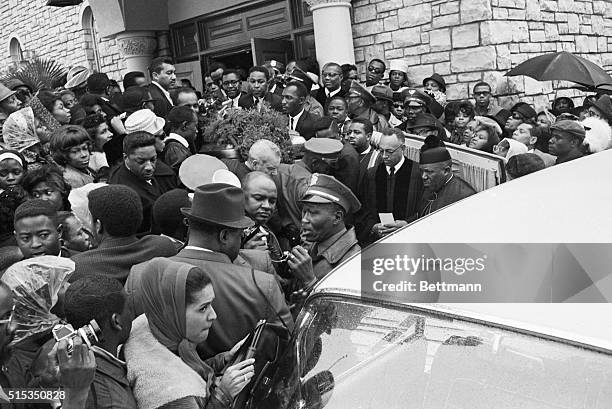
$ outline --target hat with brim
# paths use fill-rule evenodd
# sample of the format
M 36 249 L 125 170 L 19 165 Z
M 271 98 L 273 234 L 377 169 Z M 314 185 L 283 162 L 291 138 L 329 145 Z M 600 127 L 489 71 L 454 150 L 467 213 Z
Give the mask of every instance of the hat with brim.
M 6 81 L 5 84 L 10 90 L 15 90 L 16 88 L 23 87 L 27 88 L 33 94 L 33 90 L 31 86 L 16 78 L 13 78 Z
M 166 122 L 164 118 L 156 116 L 154 112 L 148 109 L 142 109 L 133 113 L 126 119 L 125 124 L 126 132 L 131 133 L 141 131 L 147 132 L 156 135 L 162 131 Z
M 432 114 L 425 113 L 421 113 L 416 116 L 415 121 L 411 124 L 407 124 L 406 129 L 410 130 L 420 128 L 426 128 L 437 129 L 437 125 L 438 121 Z
M 558 131 L 573 136 L 582 140 L 584 140 L 586 133 L 585 127 L 577 121 L 573 120 L 567 120 L 559 120 L 550 126 L 550 131 Z
M 215 175 L 218 170 L 228 170 L 227 166 L 222 161 L 215 157 L 203 154 L 197 154 L 187 157 L 181 164 L 179 170 L 179 180 L 189 189 L 194 191 L 197 187 L 215 182 L 221 182 L 221 180 L 215 180 Z
M 609 95 L 604 94 L 591 106 L 597 108 L 608 121 L 612 121 L 612 101 Z
M 427 106 L 431 103 L 432 99 L 430 96 L 418 90 L 411 88 L 402 91 L 402 95 L 404 99 L 404 105 L 406 106 L 411 103 L 415 104 L 416 103 L 423 106 Z
M 245 215 L 244 204 L 244 193 L 240 188 L 224 183 L 212 183 L 207 185 L 199 186 L 195 190 L 191 208 L 181 208 L 181 212 L 187 219 L 213 225 L 238 229 L 242 229 L 253 226 L 255 222 Z
M 363 99 L 367 104 L 371 105 L 375 103 L 376 99 L 374 95 L 364 87 L 356 81 L 354 79 L 351 83 L 347 96 L 350 97 L 359 97 Z
M 361 207 L 361 203 L 349 188 L 334 177 L 329 175 L 314 173 L 311 177 L 308 188 L 300 202 L 303 203 L 322 204 L 335 203 L 344 209 L 347 214 L 351 214 L 358 211 Z
M 8 98 L 16 93 L 16 91 L 13 91 L 11 90 L 1 83 L 0 84 L 0 102 L 1 102 Z
M 523 116 L 523 117 L 527 119 L 532 118 L 536 118 L 537 116 L 537 112 L 528 104 L 524 102 L 519 102 L 513 106 L 510 111 L 512 113 L 516 112 Z
M 446 84 L 442 76 L 436 73 L 435 73 L 429 77 L 425 78 L 423 81 L 423 85 L 424 87 L 426 83 L 429 79 L 435 82 L 439 85 L 441 92 L 445 93 L 446 91 Z
M 371 91 L 372 95 L 376 98 L 377 101 L 384 100 L 393 103 L 393 91 L 388 87 L 384 85 L 375 85 L 372 89 Z
M 87 67 L 78 66 L 70 69 L 67 75 L 67 81 L 63 88 L 69 89 L 74 88 L 85 85 L 87 80 L 92 73 L 93 72 L 86 68 Z

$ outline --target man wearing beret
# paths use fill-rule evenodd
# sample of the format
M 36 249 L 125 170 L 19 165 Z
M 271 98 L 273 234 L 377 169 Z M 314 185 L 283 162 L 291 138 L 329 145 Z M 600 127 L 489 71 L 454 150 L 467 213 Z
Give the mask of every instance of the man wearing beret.
M 550 128 L 552 135 L 551 139 L 549 141 L 549 153 L 557 157 L 555 164 L 559 164 L 580 158 L 583 154 L 580 149 L 585 137 L 586 133 L 585 129 L 579 122 L 571 120 L 561 120 L 554 123 Z
M 288 259 L 288 265 L 295 277 L 302 283 L 305 288 L 310 288 L 321 278 L 342 262 L 359 253 L 361 249 L 358 243 L 353 226 L 348 230 L 344 221 L 347 214 L 353 214 L 359 210 L 361 206 L 360 202 L 348 188 L 332 176 L 314 173 L 311 178 L 308 189 L 301 201 L 303 205 L 301 223 L 302 232 L 301 236 L 304 246 L 300 245 L 296 246 L 292 249 Z
M 437 210 L 477 193 L 467 182 L 452 173 L 452 160 L 448 150 L 444 147 L 442 141 L 433 146 L 428 146 L 427 141 L 421 149 L 419 165 L 424 190 L 419 209 L 419 217 L 425 216 Z
M 301 210 L 300 201 L 308 188 L 312 173 L 334 174 L 343 145 L 339 140 L 324 138 L 314 138 L 307 141 L 304 145 L 305 152 L 302 160 L 298 160 L 293 164 L 281 164 L 275 177 L 275 181 L 279 189 L 278 206 L 278 215 L 273 222 L 279 239 L 284 248 L 290 248 L 297 244 L 301 220 Z M 287 246 L 287 241 L 292 244 Z
M 376 99 L 370 91 L 369 91 L 356 81 L 352 81 L 346 98 L 348 105 L 349 115 L 351 119 L 356 118 L 362 118 L 367 119 L 372 123 L 374 130 L 380 132 L 384 129 L 389 127 L 387 120 L 381 115 L 376 112 L 372 108 L 376 101 Z

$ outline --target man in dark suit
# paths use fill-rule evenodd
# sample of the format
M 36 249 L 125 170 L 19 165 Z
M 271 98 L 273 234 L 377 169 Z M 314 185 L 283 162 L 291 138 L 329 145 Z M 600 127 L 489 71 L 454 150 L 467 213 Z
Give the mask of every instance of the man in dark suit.
M 229 69 L 230 70 L 224 70 L 221 84 L 222 88 L 228 99 L 223 104 L 229 108 L 240 108 L 239 104 L 240 100 L 243 96 L 241 91 L 242 87 L 242 82 L 239 74 L 237 71 Z
M 307 88 L 301 83 L 297 81 L 292 81 L 287 85 L 283 91 L 282 100 L 282 110 L 288 115 L 290 135 L 292 139 L 297 136 L 300 136 L 306 140 L 308 140 L 315 136 L 315 124 L 318 118 L 304 109 L 304 105 L 308 92 Z
M 189 223 L 189 236 L 187 246 L 171 259 L 200 267 L 209 274 L 215 290 L 215 298 L 213 305 L 218 317 L 211 328 L 207 340 L 199 346 L 199 352 L 205 358 L 230 349 L 248 333 L 262 319 L 266 319 L 270 322 L 286 325 L 291 332 L 293 328 L 293 320 L 278 283 L 274 275 L 233 264 L 239 253 L 243 229 L 253 225 L 253 221 L 244 214 L 244 194 L 242 189 L 222 183 L 213 183 L 196 188 L 191 209 L 181 209 Z
M 248 109 L 255 108 L 260 109 L 263 103 L 267 103 L 273 109 L 282 112 L 282 98 L 275 94 L 268 92 L 268 85 L 270 78 L 270 73 L 267 68 L 260 66 L 250 67 L 248 81 L 248 87 L 249 93 L 244 95 L 239 99 L 238 104 L 241 108 Z
M 173 60 L 167 57 L 159 57 L 152 60 L 149 70 L 152 80 L 151 84 L 148 87 L 154 101 L 155 108 L 154 111 L 157 116 L 165 118 L 170 110 L 174 106 L 169 91 L 171 88 L 175 88 L 176 84 L 176 75 Z
M 152 207 L 157 198 L 166 192 L 178 187 L 178 179 L 172 169 L 157 158 L 157 153 L 155 149 L 156 138 L 148 133 L 139 131 L 127 135 L 123 142 L 124 162 L 110 171 L 108 184 L 121 184 L 131 187 L 140 197 L 143 209 L 143 217 L 139 232 L 145 233 L 150 231 L 152 220 Z
M 387 128 L 383 132 L 380 142 L 380 152 L 383 160 L 378 166 L 370 168 L 363 180 L 359 197 L 365 207 L 364 211 L 359 220 L 358 236 L 362 242 L 371 241 L 387 235 L 408 224 L 408 221 L 416 218 L 418 211 L 418 207 L 423 191 L 423 185 L 418 165 L 404 155 L 405 144 L 405 138 L 402 132 L 395 128 Z M 379 213 L 392 213 L 394 223 L 383 223 L 379 218 Z
M 133 265 L 157 257 L 169 257 L 175 255 L 177 251 L 171 240 L 167 238 L 155 235 L 148 235 L 138 239 L 136 233 L 142 222 L 142 205 L 136 192 L 127 186 L 117 185 L 109 185 L 91 191 L 88 196 L 88 207 L 92 216 L 93 234 L 99 242 L 98 248 L 89 250 L 75 255 L 72 258 L 75 263 L 75 270 L 71 277 L 70 282 L 91 274 L 100 274 L 114 278 L 124 284 Z
M 348 128 L 348 132 L 346 136 L 348 143 L 352 145 L 359 155 L 359 169 L 357 186 L 361 186 L 363 180 L 369 168 L 376 167 L 381 163 L 382 159 L 380 154 L 370 143 L 373 131 L 373 125 L 368 119 L 362 118 L 356 118 L 351 120 Z
M 325 108 L 330 99 L 335 96 L 346 97 L 347 90 L 342 88 L 343 76 L 341 66 L 333 61 L 329 63 L 325 64 L 322 70 L 322 78 L 324 87 L 318 89 L 315 95 L 315 99 Z

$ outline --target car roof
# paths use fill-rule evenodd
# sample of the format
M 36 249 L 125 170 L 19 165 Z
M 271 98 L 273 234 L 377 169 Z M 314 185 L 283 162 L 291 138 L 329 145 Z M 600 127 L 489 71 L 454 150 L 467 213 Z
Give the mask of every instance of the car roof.
M 612 174 L 612 149 L 531 174 L 479 193 L 438 211 L 409 225 L 377 243 L 603 243 L 610 242 L 612 227 L 612 189 L 602 182 L 607 174 Z M 526 303 L 522 304 L 485 303 L 471 304 L 402 304 L 434 312 L 453 314 L 554 337 L 612 352 L 612 304 L 597 303 L 575 304 Z M 361 296 L 361 260 L 358 254 L 340 266 L 318 283 L 312 294 L 330 293 Z

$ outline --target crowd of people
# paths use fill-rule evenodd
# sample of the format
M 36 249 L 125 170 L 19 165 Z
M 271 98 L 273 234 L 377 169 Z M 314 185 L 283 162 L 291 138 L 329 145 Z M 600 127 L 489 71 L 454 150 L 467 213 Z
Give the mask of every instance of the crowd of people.
M 367 245 L 436 210 L 476 193 L 473 187 L 454 172 L 448 145 L 458 145 L 502 157 L 509 180 L 610 148 L 612 141 L 612 103 L 608 95 L 587 96 L 580 107 L 564 96 L 540 112 L 524 101 L 505 109 L 495 104 L 492 85 L 481 81 L 472 88 L 473 100 L 447 101 L 445 78 L 435 73 L 416 87 L 408 82 L 408 65 L 374 59 L 367 64 L 365 83 L 360 83 L 357 66 L 330 62 L 321 67 L 309 59 L 287 62 L 269 61 L 246 71 L 215 64 L 205 77 L 205 90 L 197 91 L 188 80 L 178 81 L 171 58 L 154 58 L 149 68 L 150 83 L 143 72 L 128 72 L 122 79 L 122 88 L 105 74 L 74 66 L 58 89 L 36 89 L 16 79 L 0 85 L 0 361 L 0 383 L 4 389 L 65 387 L 70 392 L 63 406 L 115 408 L 227 408 L 255 375 L 255 360 L 233 361 L 244 337 L 263 319 L 291 331 L 306 295 L 323 276 Z M 245 157 L 223 157 L 223 150 L 208 150 L 219 136 L 208 130 L 236 110 L 277 111 L 284 119 L 284 132 L 291 156 L 271 138 L 245 139 Z M 416 135 L 424 139 L 418 162 L 407 158 L 405 140 Z M 67 342 L 79 329 L 74 346 Z

